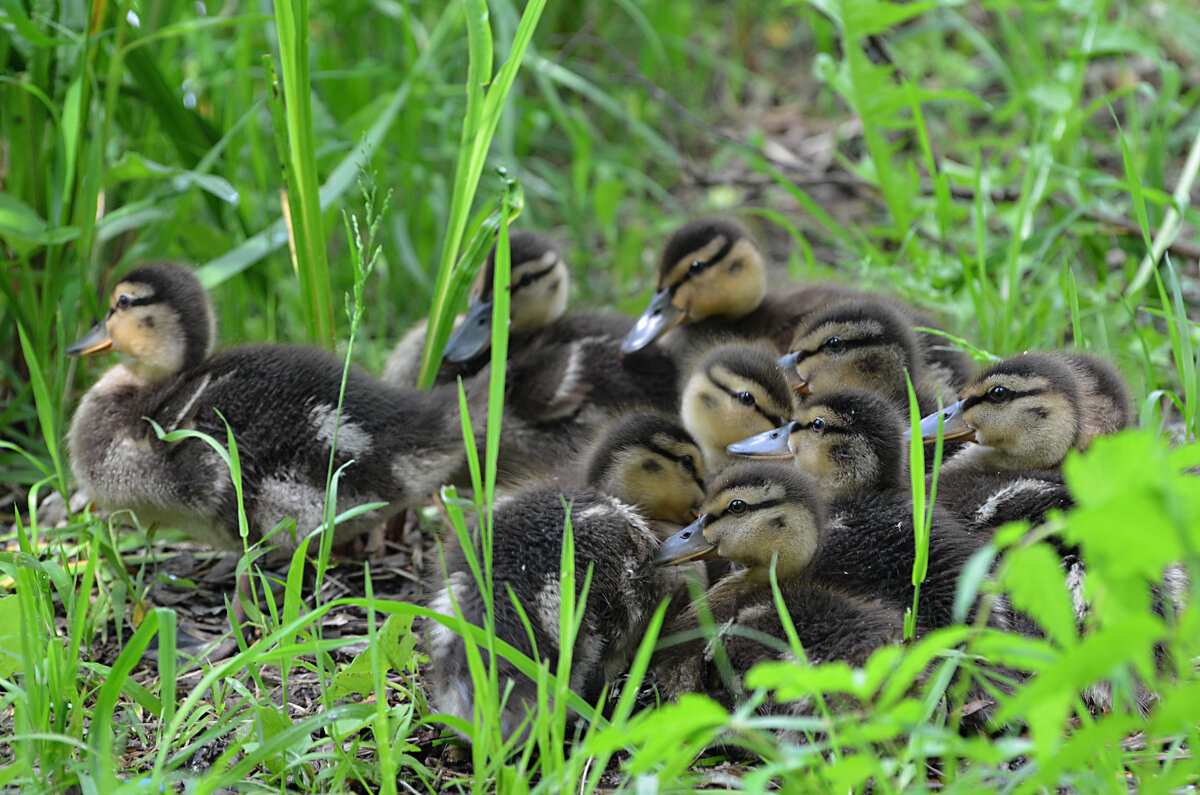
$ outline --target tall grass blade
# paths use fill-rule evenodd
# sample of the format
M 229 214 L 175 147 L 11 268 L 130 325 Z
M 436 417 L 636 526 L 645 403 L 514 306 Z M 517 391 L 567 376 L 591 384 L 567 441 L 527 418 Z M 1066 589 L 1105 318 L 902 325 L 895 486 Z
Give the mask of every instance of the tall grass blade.
M 293 235 L 296 241 L 296 266 L 304 300 L 306 326 L 310 340 L 331 348 L 335 344 L 333 311 L 326 248 L 326 242 L 317 177 L 315 132 L 313 125 L 308 39 L 310 26 L 308 0 L 277 0 L 274 5 L 282 75 L 282 99 L 286 123 L 286 149 L 279 154 L 284 167 L 288 201 L 291 211 Z
M 450 288 L 471 205 L 503 107 L 547 0 L 531 0 L 526 6 L 517 29 L 508 59 L 493 79 L 491 74 L 492 58 L 492 39 L 488 23 L 488 13 L 485 0 L 471 0 L 466 8 L 470 59 L 467 83 L 467 105 L 445 239 L 441 256 L 421 370 L 418 382 L 423 388 L 431 385 L 450 330 L 455 307 L 450 303 Z M 484 88 L 490 81 L 491 85 L 485 92 Z

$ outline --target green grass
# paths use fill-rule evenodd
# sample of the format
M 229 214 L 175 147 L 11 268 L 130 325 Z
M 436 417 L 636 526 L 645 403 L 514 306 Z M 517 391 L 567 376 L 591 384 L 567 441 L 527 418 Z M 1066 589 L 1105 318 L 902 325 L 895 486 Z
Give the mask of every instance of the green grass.
M 877 655 L 863 671 L 782 663 L 760 667 L 748 681 L 752 700 L 854 697 L 864 712 L 764 717 L 747 705 L 731 715 L 701 697 L 636 713 L 632 699 L 649 658 L 646 645 L 609 716 L 577 729 L 565 712 L 559 661 L 518 663 L 558 696 L 518 749 L 503 745 L 491 711 L 480 713 L 467 790 L 680 790 L 707 781 L 754 791 L 769 783 L 810 791 L 930 789 L 1007 792 L 1123 789 L 1127 774 L 1145 792 L 1170 792 L 1195 781 L 1200 496 L 1187 468 L 1200 464 L 1200 367 L 1192 191 L 1200 164 L 1200 89 L 1194 85 L 1200 16 L 1187 2 L 983 3 L 847 1 L 841 3 L 531 2 L 277 4 L 272 17 L 257 6 L 200 7 L 178 0 L 143 7 L 6 0 L 0 8 L 0 220 L 0 479 L 6 487 L 7 550 L 0 554 L 0 787 L 37 791 L 262 789 L 407 791 L 447 787 L 415 738 L 429 726 L 414 619 L 424 608 L 373 596 L 307 601 L 297 557 L 277 608 L 248 552 L 260 638 L 227 662 L 193 676 L 176 658 L 175 611 L 145 602 L 155 568 L 142 536 L 84 511 L 57 525 L 39 520 L 45 496 L 71 488 L 62 438 L 79 395 L 98 372 L 61 353 L 101 313 L 102 288 L 135 262 L 166 258 L 194 262 L 216 297 L 222 342 L 314 340 L 377 372 L 396 338 L 417 318 L 431 316 L 431 362 L 495 231 L 519 214 L 518 227 L 551 231 L 577 274 L 573 306 L 638 311 L 650 293 L 649 265 L 671 228 L 692 213 L 735 211 L 756 222 L 791 274 L 863 283 L 935 309 L 979 357 L 1070 345 L 1112 358 L 1131 382 L 1145 431 L 1105 442 L 1067 467 L 1079 508 L 1033 536 L 1002 532 L 964 576 L 962 594 L 1005 592 L 1048 630 L 1044 640 L 961 626 Z M 1053 531 L 1083 545 L 1093 606 L 1088 635 L 1079 636 L 1044 536 Z M 1009 727 L 995 739 L 957 731 L 963 716 L 946 705 L 975 692 L 992 692 Z M 1154 617 L 1143 582 L 1180 559 L 1193 582 L 1185 608 Z M 324 617 L 351 608 L 385 620 L 348 661 L 351 639 L 323 637 Z M 487 529 L 499 412 L 466 431 L 484 441 L 473 472 Z M 317 712 L 295 715 L 269 700 L 273 675 L 316 680 Z M 1102 678 L 1115 682 L 1115 710 L 1094 716 L 1075 694 Z M 473 635 L 482 691 L 487 655 L 513 653 L 486 632 Z M 1037 673 L 1010 693 L 994 684 L 999 665 Z M 1162 696 L 1145 717 L 1130 706 L 1141 678 Z M 744 750 L 753 764 L 723 768 L 713 739 Z M 320 582 L 330 566 L 327 537 L 310 546 Z M 187 769 L 199 748 L 218 748 L 204 772 Z M 1150 655 L 1155 642 L 1172 653 L 1160 673 Z M 160 650 L 157 664 L 138 663 L 152 637 Z M 446 501 L 460 534 L 470 518 Z M 493 400 L 503 392 L 503 367 L 494 368 Z M 504 359 L 503 323 L 492 352 Z

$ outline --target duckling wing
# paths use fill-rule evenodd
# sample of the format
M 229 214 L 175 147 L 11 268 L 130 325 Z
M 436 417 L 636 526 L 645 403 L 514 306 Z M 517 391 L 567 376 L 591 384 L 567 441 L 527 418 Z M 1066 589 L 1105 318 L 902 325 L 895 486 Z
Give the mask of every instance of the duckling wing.
M 605 315 L 574 314 L 565 316 L 546 327 L 522 336 L 521 348 L 514 350 L 508 364 L 506 402 L 515 415 L 529 422 L 551 422 L 577 416 L 585 408 L 592 407 L 607 412 L 638 407 L 674 411 L 678 405 L 677 389 L 678 375 L 674 362 L 656 346 L 650 346 L 634 356 L 621 358 L 619 348 L 625 332 L 632 324 L 631 319 Z
M 913 599 L 912 571 L 916 553 L 911 500 L 908 495 L 896 493 L 844 498 L 831 503 L 829 521 L 820 541 L 817 554 L 806 571 L 806 579 L 864 598 L 872 598 L 901 611 L 911 607 Z M 960 522 L 941 510 L 935 509 L 930 539 L 927 574 L 921 586 L 918 610 L 918 629 L 927 631 L 953 623 L 953 608 L 958 576 L 972 555 L 985 541 L 966 530 Z
M 938 502 L 963 520 L 972 531 L 990 536 L 991 532 L 1007 522 L 1025 520 L 1036 526 L 1044 522 L 1047 513 L 1052 509 L 1067 510 L 1074 504 L 1060 471 L 1028 470 L 996 472 L 981 472 L 964 469 L 950 472 L 938 480 Z

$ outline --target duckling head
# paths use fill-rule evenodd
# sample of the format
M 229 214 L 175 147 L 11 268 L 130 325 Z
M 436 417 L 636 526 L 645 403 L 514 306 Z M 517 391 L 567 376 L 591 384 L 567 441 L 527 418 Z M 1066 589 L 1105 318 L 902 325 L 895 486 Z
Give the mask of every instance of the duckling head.
M 694 520 L 705 495 L 704 487 L 705 469 L 701 451 L 689 433 L 670 419 L 651 413 L 636 413 L 624 417 L 610 424 L 596 444 L 588 461 L 587 481 L 595 488 L 636 507 L 649 519 L 680 525 Z
M 770 353 L 757 347 L 740 344 L 728 344 L 714 348 L 700 360 L 685 383 L 681 401 L 681 418 L 684 425 L 700 445 L 709 470 L 714 471 L 729 461 L 725 448 L 733 442 L 782 425 L 794 414 L 795 402 L 791 387 Z
M 511 262 L 510 297 L 510 331 L 514 333 L 542 328 L 561 317 L 566 312 L 570 279 L 569 271 L 561 253 L 547 238 L 532 232 L 513 232 L 509 237 Z M 444 358 L 449 363 L 467 362 L 488 349 L 491 341 L 492 311 L 494 301 L 495 253 L 493 249 L 473 285 L 468 309 L 463 321 L 447 341 Z
M 947 441 L 973 441 L 993 451 L 987 458 L 991 464 L 1008 469 L 1047 469 L 1059 466 L 1080 435 L 1080 390 L 1070 368 L 1062 359 L 1051 355 L 1029 353 L 1004 360 L 979 375 L 963 389 L 961 400 L 937 414 L 926 416 L 921 423 L 921 432 L 927 444 L 935 440 L 939 416 L 943 422 L 943 438 Z
M 855 300 L 834 305 L 817 316 L 795 335 L 788 354 L 779 360 L 780 367 L 799 376 L 800 383 L 796 388 L 800 394 L 821 394 L 848 387 L 876 392 L 892 400 L 907 402 L 906 370 L 916 384 L 921 358 L 916 338 L 910 326 L 895 309 L 877 301 Z
M 73 355 L 91 355 L 111 351 L 123 353 L 134 359 L 129 367 L 141 379 L 150 383 L 161 382 L 186 369 L 198 365 L 209 356 L 215 335 L 215 319 L 208 295 L 192 271 L 180 265 L 160 263 L 140 267 L 126 275 L 112 291 L 108 312 L 102 320 L 65 351 Z
M 622 342 L 621 353 L 628 354 L 640 350 L 676 326 L 712 317 L 738 318 L 752 312 L 762 302 L 766 289 L 765 267 L 761 253 L 745 228 L 729 218 L 701 218 L 686 224 L 674 233 L 663 250 L 656 272 L 656 293 L 634 328 Z
M 798 410 L 795 420 L 781 427 L 735 443 L 728 447 L 729 454 L 751 457 L 781 457 L 790 455 L 798 467 L 814 478 L 824 497 L 835 497 L 900 488 L 905 470 L 901 443 L 903 427 L 898 411 L 887 401 L 876 395 L 860 390 L 842 390 L 821 397 L 815 396 Z
M 654 564 L 661 566 L 717 557 L 744 564 L 752 581 L 767 581 L 773 560 L 779 580 L 801 574 L 815 556 L 824 519 L 824 509 L 812 479 L 792 466 L 771 462 L 745 462 L 732 465 L 719 475 L 712 485 L 698 520 L 664 541 L 656 553 Z

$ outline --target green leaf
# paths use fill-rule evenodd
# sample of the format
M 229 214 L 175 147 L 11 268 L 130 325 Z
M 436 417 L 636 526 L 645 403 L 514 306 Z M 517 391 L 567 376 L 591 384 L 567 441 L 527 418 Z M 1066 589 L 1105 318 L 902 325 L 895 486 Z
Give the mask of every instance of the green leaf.
M 105 178 L 106 185 L 111 186 L 123 182 L 144 179 L 164 180 L 170 178 L 174 187 L 178 190 L 193 186 L 197 187 L 236 207 L 240 200 L 239 192 L 226 180 L 218 176 L 160 164 L 135 152 L 127 152 L 106 171 Z
M 5 192 L 0 192 L 0 235 L 32 240 L 37 238 L 47 231 L 48 224 L 35 210 L 19 199 Z
M 22 659 L 20 651 L 20 643 L 22 628 L 20 605 L 16 594 L 0 597 L 0 677 L 8 678 L 22 668 Z
M 847 39 L 853 42 L 858 38 L 883 33 L 898 25 L 923 14 L 940 4 L 933 2 L 922 2 L 900 3 L 883 0 L 843 0 L 841 19 Z
M 798 700 L 817 693 L 845 693 L 860 694 L 864 678 L 846 663 L 840 661 L 817 665 L 795 662 L 769 661 L 759 663 L 750 669 L 745 676 L 745 684 L 748 689 L 765 689 L 773 691 L 776 700 L 783 702 Z
M 5 13 L 5 17 L 0 17 L 0 25 L 6 23 L 11 24 L 22 38 L 36 47 L 43 48 L 72 44 L 71 40 L 66 38 L 54 38 L 47 36 L 40 31 L 25 12 L 19 0 L 0 0 L 0 7 Z
M 1034 618 L 1051 639 L 1063 647 L 1073 646 L 1077 641 L 1077 631 L 1071 599 L 1066 588 L 1061 558 L 1048 544 L 1037 543 L 1016 549 L 1007 556 L 1001 572 L 1001 581 L 1013 606 Z
M 1105 629 L 1093 632 L 1078 645 L 1062 655 L 1057 662 L 1026 682 L 1025 686 L 1009 701 L 1002 704 L 996 716 L 999 721 L 1023 720 L 1028 724 L 1040 755 L 1047 756 L 1053 754 L 1063 742 L 1065 721 L 1080 690 L 1106 677 L 1117 675 L 1131 662 L 1143 667 L 1153 655 L 1153 646 L 1164 634 L 1161 621 L 1144 614 L 1111 625 Z
M 380 642 L 384 644 L 384 649 L 390 668 L 398 672 L 403 671 L 412 661 L 412 655 L 416 645 L 417 639 L 412 630 L 414 615 L 391 615 L 386 620 L 380 632 Z

